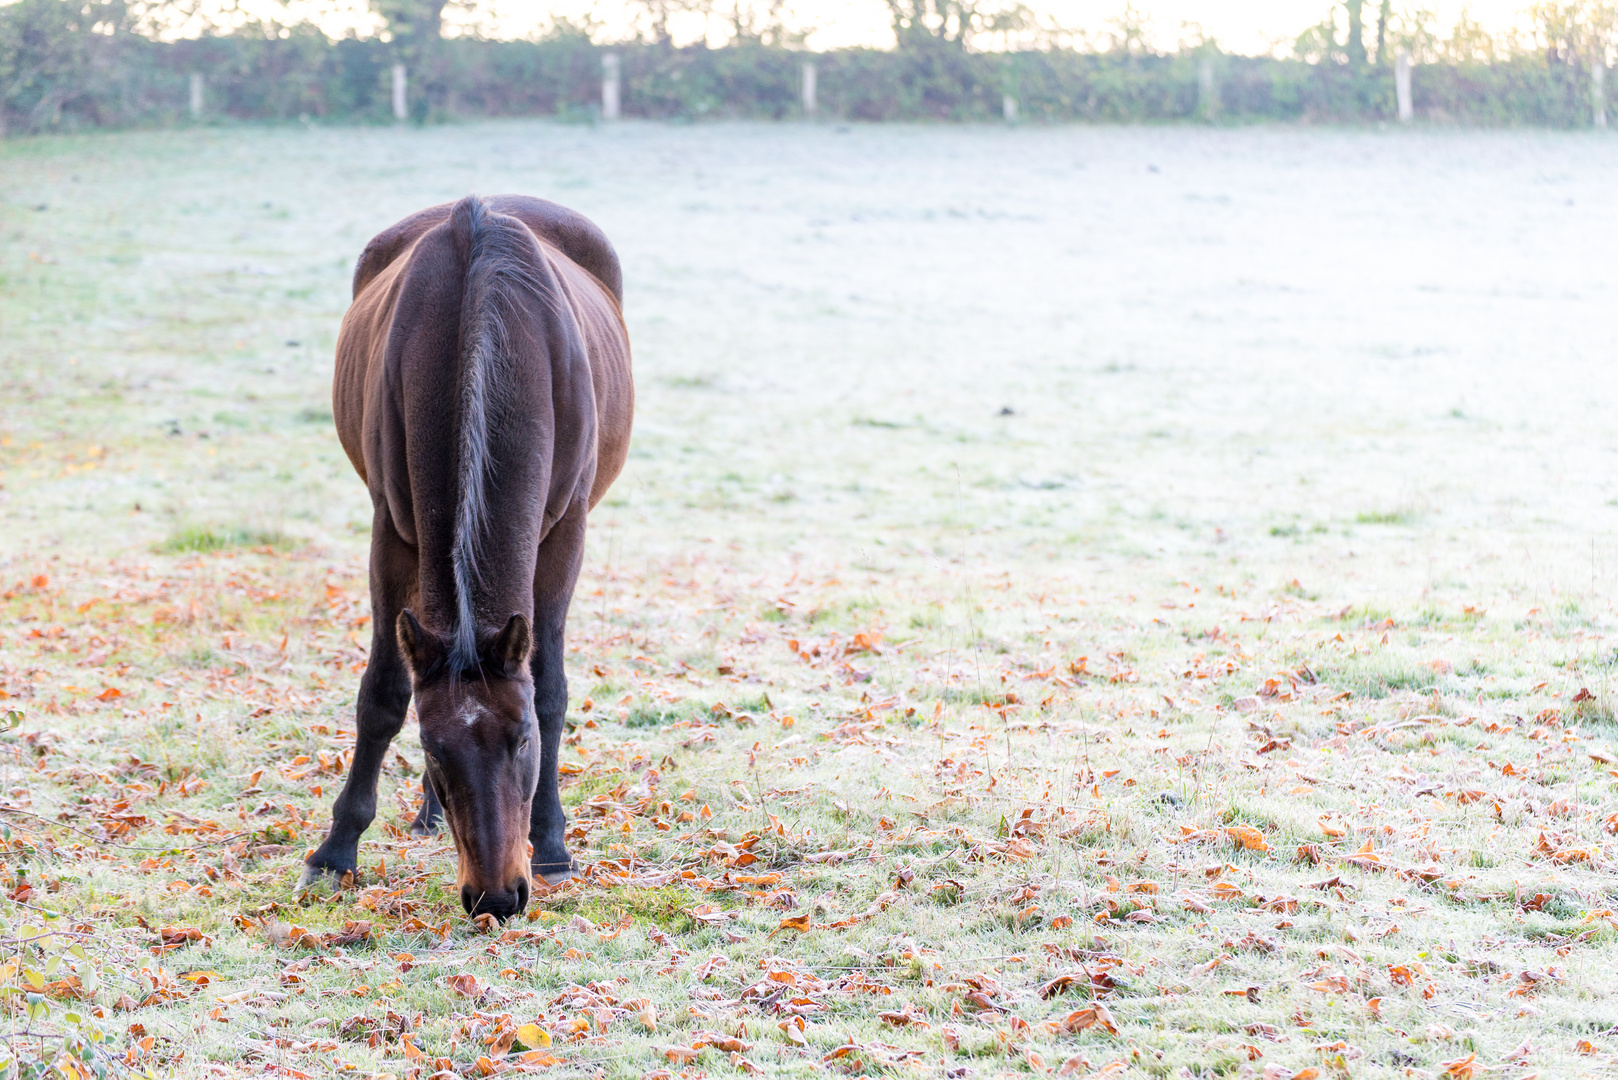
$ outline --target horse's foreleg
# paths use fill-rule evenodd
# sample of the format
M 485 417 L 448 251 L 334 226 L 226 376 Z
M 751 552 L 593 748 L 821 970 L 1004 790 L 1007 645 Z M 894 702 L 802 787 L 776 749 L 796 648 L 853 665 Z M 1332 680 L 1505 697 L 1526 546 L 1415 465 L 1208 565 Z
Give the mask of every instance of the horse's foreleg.
M 539 776 L 531 810 L 532 874 L 554 886 L 572 875 L 572 861 L 565 844 L 566 817 L 560 802 L 558 764 L 568 698 L 564 664 L 564 635 L 568 608 L 582 562 L 587 505 L 581 499 L 555 524 L 540 547 L 535 580 L 535 645 L 531 665 L 541 748 Z
M 411 834 L 418 837 L 425 836 L 437 831 L 442 817 L 442 806 L 435 789 L 429 777 L 424 773 L 422 778 L 423 804 L 410 829 Z
M 306 862 L 303 878 L 305 884 L 324 874 L 339 878 L 356 869 L 359 839 L 375 817 L 378 778 L 391 741 L 401 729 L 411 697 L 410 677 L 398 649 L 394 621 L 407 602 L 408 590 L 415 577 L 415 553 L 396 535 L 384 511 L 378 510 L 373 525 L 371 580 L 373 637 L 368 666 L 362 678 L 356 705 L 357 741 L 347 779 L 333 806 L 333 822 L 328 836 Z

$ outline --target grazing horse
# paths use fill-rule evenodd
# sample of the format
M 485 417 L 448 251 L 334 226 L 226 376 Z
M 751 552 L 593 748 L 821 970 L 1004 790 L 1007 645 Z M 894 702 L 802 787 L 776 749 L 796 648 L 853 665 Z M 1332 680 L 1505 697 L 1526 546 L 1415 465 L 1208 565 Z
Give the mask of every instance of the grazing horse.
M 505 919 L 526 907 L 533 877 L 554 885 L 572 874 L 558 785 L 558 759 L 567 700 L 563 640 L 567 611 L 582 561 L 587 515 L 622 469 L 627 455 L 633 407 L 630 348 L 621 312 L 621 274 L 615 252 L 598 227 L 577 213 L 534 197 L 470 197 L 419 212 L 373 238 L 359 259 L 337 346 L 333 399 L 338 437 L 373 502 L 370 572 L 374 639 L 357 698 L 357 745 L 327 838 L 306 862 L 304 881 L 355 870 L 359 838 L 374 818 L 379 771 L 414 695 L 425 757 L 423 805 L 411 832 L 434 830 L 442 807 L 459 854 L 457 884 L 466 911 Z

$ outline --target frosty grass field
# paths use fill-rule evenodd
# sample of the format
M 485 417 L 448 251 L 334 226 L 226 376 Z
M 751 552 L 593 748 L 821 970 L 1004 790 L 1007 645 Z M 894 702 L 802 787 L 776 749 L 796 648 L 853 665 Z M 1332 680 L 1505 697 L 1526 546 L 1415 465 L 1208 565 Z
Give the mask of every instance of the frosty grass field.
M 581 125 L 508 122 L 428 129 L 230 129 L 0 142 L 0 705 L 22 718 L 0 741 L 8 1053 L 53 1063 L 81 1037 L 113 1071 L 202 1076 L 800 1074 L 1339 1077 L 1618 1076 L 1618 732 L 1614 728 L 1618 476 L 1613 345 L 1616 141 L 1580 135 L 1517 132 Z M 571 619 L 567 800 L 582 879 L 504 927 L 469 923 L 452 893 L 452 848 L 402 833 L 418 797 L 420 752 L 411 726 L 397 744 L 357 881 L 336 895 L 295 892 L 301 858 L 322 836 L 352 741 L 352 702 L 370 639 L 364 572 L 369 506 L 330 429 L 329 360 L 354 258 L 371 234 L 409 211 L 473 191 L 546 195 L 594 216 L 623 256 L 640 399 L 633 459 L 592 522 L 591 552 Z

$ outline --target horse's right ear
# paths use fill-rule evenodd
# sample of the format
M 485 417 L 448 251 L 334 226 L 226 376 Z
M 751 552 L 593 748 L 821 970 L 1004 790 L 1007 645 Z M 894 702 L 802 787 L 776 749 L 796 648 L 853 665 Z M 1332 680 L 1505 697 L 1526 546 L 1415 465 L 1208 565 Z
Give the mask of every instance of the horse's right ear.
M 443 645 L 434 634 L 424 629 L 409 609 L 403 609 L 396 620 L 396 635 L 399 647 L 413 676 L 419 679 L 426 671 L 443 658 L 444 652 Z

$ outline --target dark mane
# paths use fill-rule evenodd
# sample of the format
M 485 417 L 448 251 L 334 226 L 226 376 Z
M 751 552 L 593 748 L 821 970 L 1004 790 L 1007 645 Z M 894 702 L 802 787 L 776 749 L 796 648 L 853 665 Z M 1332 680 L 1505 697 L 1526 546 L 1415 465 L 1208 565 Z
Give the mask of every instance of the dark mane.
M 451 215 L 451 231 L 465 272 L 460 331 L 457 415 L 458 433 L 458 497 L 455 509 L 451 555 L 455 598 L 455 623 L 449 635 L 448 667 L 453 673 L 468 672 L 479 668 L 473 593 L 478 582 L 480 550 L 488 519 L 486 484 L 493 463 L 489 439 L 489 414 L 499 401 L 512 361 L 505 313 L 530 298 L 552 309 L 558 300 L 532 266 L 539 252 L 530 231 L 517 219 L 490 211 L 478 196 L 468 196 L 456 204 Z

